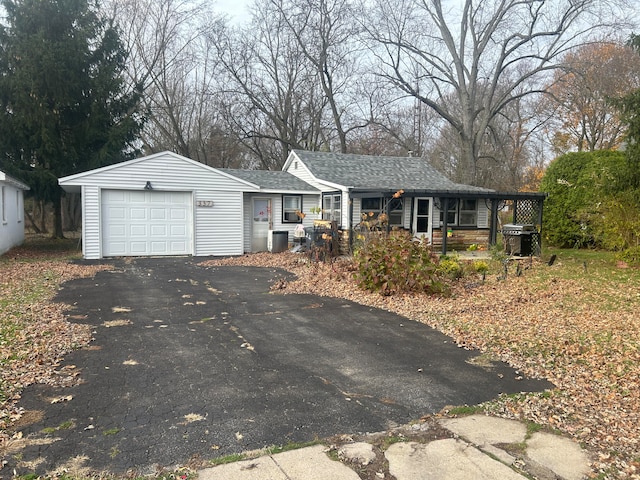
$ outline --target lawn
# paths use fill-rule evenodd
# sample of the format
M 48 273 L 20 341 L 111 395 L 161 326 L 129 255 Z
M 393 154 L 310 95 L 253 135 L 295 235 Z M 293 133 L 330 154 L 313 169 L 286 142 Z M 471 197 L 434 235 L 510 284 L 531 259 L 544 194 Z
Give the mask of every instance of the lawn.
M 577 250 L 548 250 L 544 255 L 545 260 L 555 253 L 556 259 L 552 266 L 542 261 L 523 260 L 517 274 L 514 260 L 510 262 L 506 279 L 502 263 L 492 259 L 485 281 L 474 273 L 453 283 L 451 297 L 416 295 L 384 296 L 364 292 L 356 287 L 352 277 L 353 266 L 345 259 L 330 264 L 308 263 L 305 256 L 290 254 L 259 254 L 224 260 L 228 263 L 286 268 L 297 274 L 297 279 L 291 282 L 275 279 L 272 289 L 285 294 L 308 293 L 345 298 L 361 303 L 390 310 L 427 324 L 453 337 L 462 348 L 479 349 L 485 353 L 484 358 L 507 361 L 525 375 L 550 379 L 558 388 L 543 393 L 506 396 L 478 407 L 494 415 L 525 420 L 572 435 L 593 453 L 593 474 L 602 478 L 640 478 L 640 314 L 640 270 L 617 262 L 611 253 Z M 40 382 L 71 384 L 76 380 L 76 372 L 59 368 L 59 364 L 65 353 L 90 343 L 91 331 L 76 319 L 72 324 L 62 315 L 66 306 L 51 302 L 60 284 L 69 279 L 94 275 L 106 266 L 76 264 L 71 261 L 79 256 L 76 240 L 52 242 L 33 237 L 27 244 L 0 257 L 0 449 L 13 433 L 10 426 L 23 414 L 17 405 L 21 391 L 27 385 Z M 209 260 L 207 264 L 222 262 Z
M 542 261 L 522 260 L 518 270 L 515 260 L 509 261 L 506 279 L 502 262 L 489 260 L 490 270 L 484 281 L 477 275 L 467 276 L 454 283 L 450 297 L 431 297 L 424 295 L 383 296 L 364 292 L 355 287 L 350 271 L 354 268 L 345 261 L 337 261 L 330 265 L 308 264 L 289 254 L 247 256 L 225 262 L 284 267 L 298 275 L 294 282 L 275 282 L 273 288 L 283 293 L 313 293 L 344 298 L 393 311 L 429 325 L 453 337 L 462 348 L 479 349 L 490 358 L 507 361 L 524 375 L 549 379 L 558 387 L 545 393 L 505 396 L 479 407 L 494 415 L 525 420 L 571 435 L 593 453 L 593 473 L 600 478 L 640 478 L 640 283 L 640 270 L 616 261 L 612 253 L 581 250 L 547 250 Z M 554 253 L 557 257 L 551 266 L 547 262 Z
M 77 379 L 77 371 L 59 368 L 59 364 L 66 353 L 88 344 L 91 340 L 91 331 L 88 326 L 67 321 L 63 314 L 65 305 L 51 302 L 61 283 L 74 278 L 92 276 L 105 266 L 75 265 L 72 260 L 81 256 L 77 248 L 77 239 L 53 240 L 40 236 L 29 236 L 24 246 L 13 249 L 0 257 L 0 452 L 4 443 L 12 437 L 11 426 L 24 413 L 17 405 L 23 388 L 33 383 L 42 383 L 72 385 Z

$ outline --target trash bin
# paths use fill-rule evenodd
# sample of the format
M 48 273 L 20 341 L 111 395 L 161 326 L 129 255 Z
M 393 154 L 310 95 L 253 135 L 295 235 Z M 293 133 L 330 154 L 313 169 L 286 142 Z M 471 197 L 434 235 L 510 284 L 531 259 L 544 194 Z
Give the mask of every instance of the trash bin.
M 288 248 L 288 231 L 272 231 L 272 241 L 271 246 L 272 244 L 271 253 L 278 253 L 286 251 Z
M 506 253 L 519 256 L 531 256 L 533 253 L 533 235 L 538 234 L 534 225 L 506 224 L 503 228 L 504 245 Z

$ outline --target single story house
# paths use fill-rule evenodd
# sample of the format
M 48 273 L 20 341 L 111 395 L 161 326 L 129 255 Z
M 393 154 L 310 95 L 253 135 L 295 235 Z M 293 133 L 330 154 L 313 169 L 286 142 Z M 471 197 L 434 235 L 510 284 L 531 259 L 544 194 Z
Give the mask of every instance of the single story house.
M 385 212 L 388 219 L 388 227 L 408 230 L 417 238 L 423 237 L 431 244 L 441 248 L 442 253 L 447 253 L 449 247 L 463 249 L 472 244 L 495 245 L 500 227 L 498 214 L 507 204 L 513 207 L 512 223 L 529 226 L 536 231 L 534 241 L 539 249 L 543 202 L 546 194 L 540 193 L 510 192 L 499 192 L 489 189 L 455 183 L 439 172 L 423 159 L 411 157 L 374 156 L 293 150 L 282 169 L 296 176 L 321 191 L 323 218 L 336 221 L 344 231 L 352 232 L 362 220 L 363 214 L 370 218 Z
M 61 178 L 58 183 L 68 192 L 82 193 L 82 245 L 84 258 L 89 259 L 118 256 L 164 256 L 169 255 L 220 256 L 239 255 L 247 252 L 267 250 L 268 230 L 294 230 L 299 221 L 292 222 L 290 196 L 299 202 L 294 209 L 303 209 L 302 201 L 307 201 L 316 206 L 319 191 L 298 178 L 283 171 L 249 171 L 216 169 L 171 152 L 163 152 Z M 304 222 L 311 227 L 311 218 Z
M 24 243 L 24 191 L 30 190 L 28 186 L 16 179 L 11 177 L 0 171 L 0 255 L 4 253 L 13 247 Z
M 281 171 L 244 170 L 213 168 L 171 152 L 164 152 L 61 178 L 58 183 L 68 192 L 81 192 L 83 217 L 83 255 L 88 259 L 116 256 L 175 255 L 211 256 L 236 255 L 267 250 L 270 231 L 286 232 L 289 240 L 304 227 L 313 227 L 314 218 L 335 221 L 349 242 L 363 214 L 375 216 L 386 212 L 391 227 L 404 228 L 447 251 L 447 246 L 456 243 L 495 243 L 498 212 L 502 202 L 509 200 L 526 204 L 526 208 L 515 208 L 514 221 L 541 225 L 542 194 L 499 193 L 486 189 L 453 183 L 422 159 L 357 155 L 293 150 Z M 312 215 L 313 210 L 322 210 L 319 215 Z

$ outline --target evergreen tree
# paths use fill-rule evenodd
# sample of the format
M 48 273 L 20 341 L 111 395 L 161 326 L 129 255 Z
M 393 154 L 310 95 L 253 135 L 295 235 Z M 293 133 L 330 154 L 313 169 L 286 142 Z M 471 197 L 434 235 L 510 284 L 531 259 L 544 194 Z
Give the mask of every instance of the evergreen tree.
M 98 5 L 88 0 L 0 0 L 6 12 L 6 21 L 0 28 L 0 168 L 22 177 L 31 187 L 35 198 L 54 203 L 54 237 L 62 237 L 61 198 L 64 193 L 57 183 L 59 177 L 120 161 L 135 153 L 134 145 L 144 120 L 138 110 L 141 89 L 127 85 L 123 77 L 126 55 L 115 28 L 99 15 Z
M 619 99 L 614 100 L 614 104 L 622 111 L 622 120 L 627 124 L 626 147 L 626 152 L 629 163 L 628 188 L 640 189 L 640 89 L 635 91 Z M 640 55 L 640 35 L 632 35 L 629 41 L 629 45 Z

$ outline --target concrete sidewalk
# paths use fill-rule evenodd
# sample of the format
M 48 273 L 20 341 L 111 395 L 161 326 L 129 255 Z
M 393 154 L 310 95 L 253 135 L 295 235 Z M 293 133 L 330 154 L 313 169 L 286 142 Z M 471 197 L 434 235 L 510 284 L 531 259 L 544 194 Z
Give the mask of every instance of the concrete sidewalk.
M 374 446 L 381 436 L 371 436 L 371 441 L 348 442 L 338 447 L 318 445 L 218 466 L 199 471 L 199 480 L 366 480 L 392 478 L 399 480 L 459 479 L 480 480 L 524 480 L 528 478 L 543 480 L 579 480 L 587 477 L 590 471 L 588 454 L 574 441 L 557 435 L 539 432 L 528 435 L 526 426 L 521 422 L 479 415 L 437 421 L 438 426 L 449 432 L 450 437 L 426 442 L 403 441 L 400 431 L 390 433 L 394 439 L 384 450 Z M 416 433 L 434 426 L 426 423 L 412 425 L 406 428 Z M 340 461 L 331 459 L 336 456 Z

